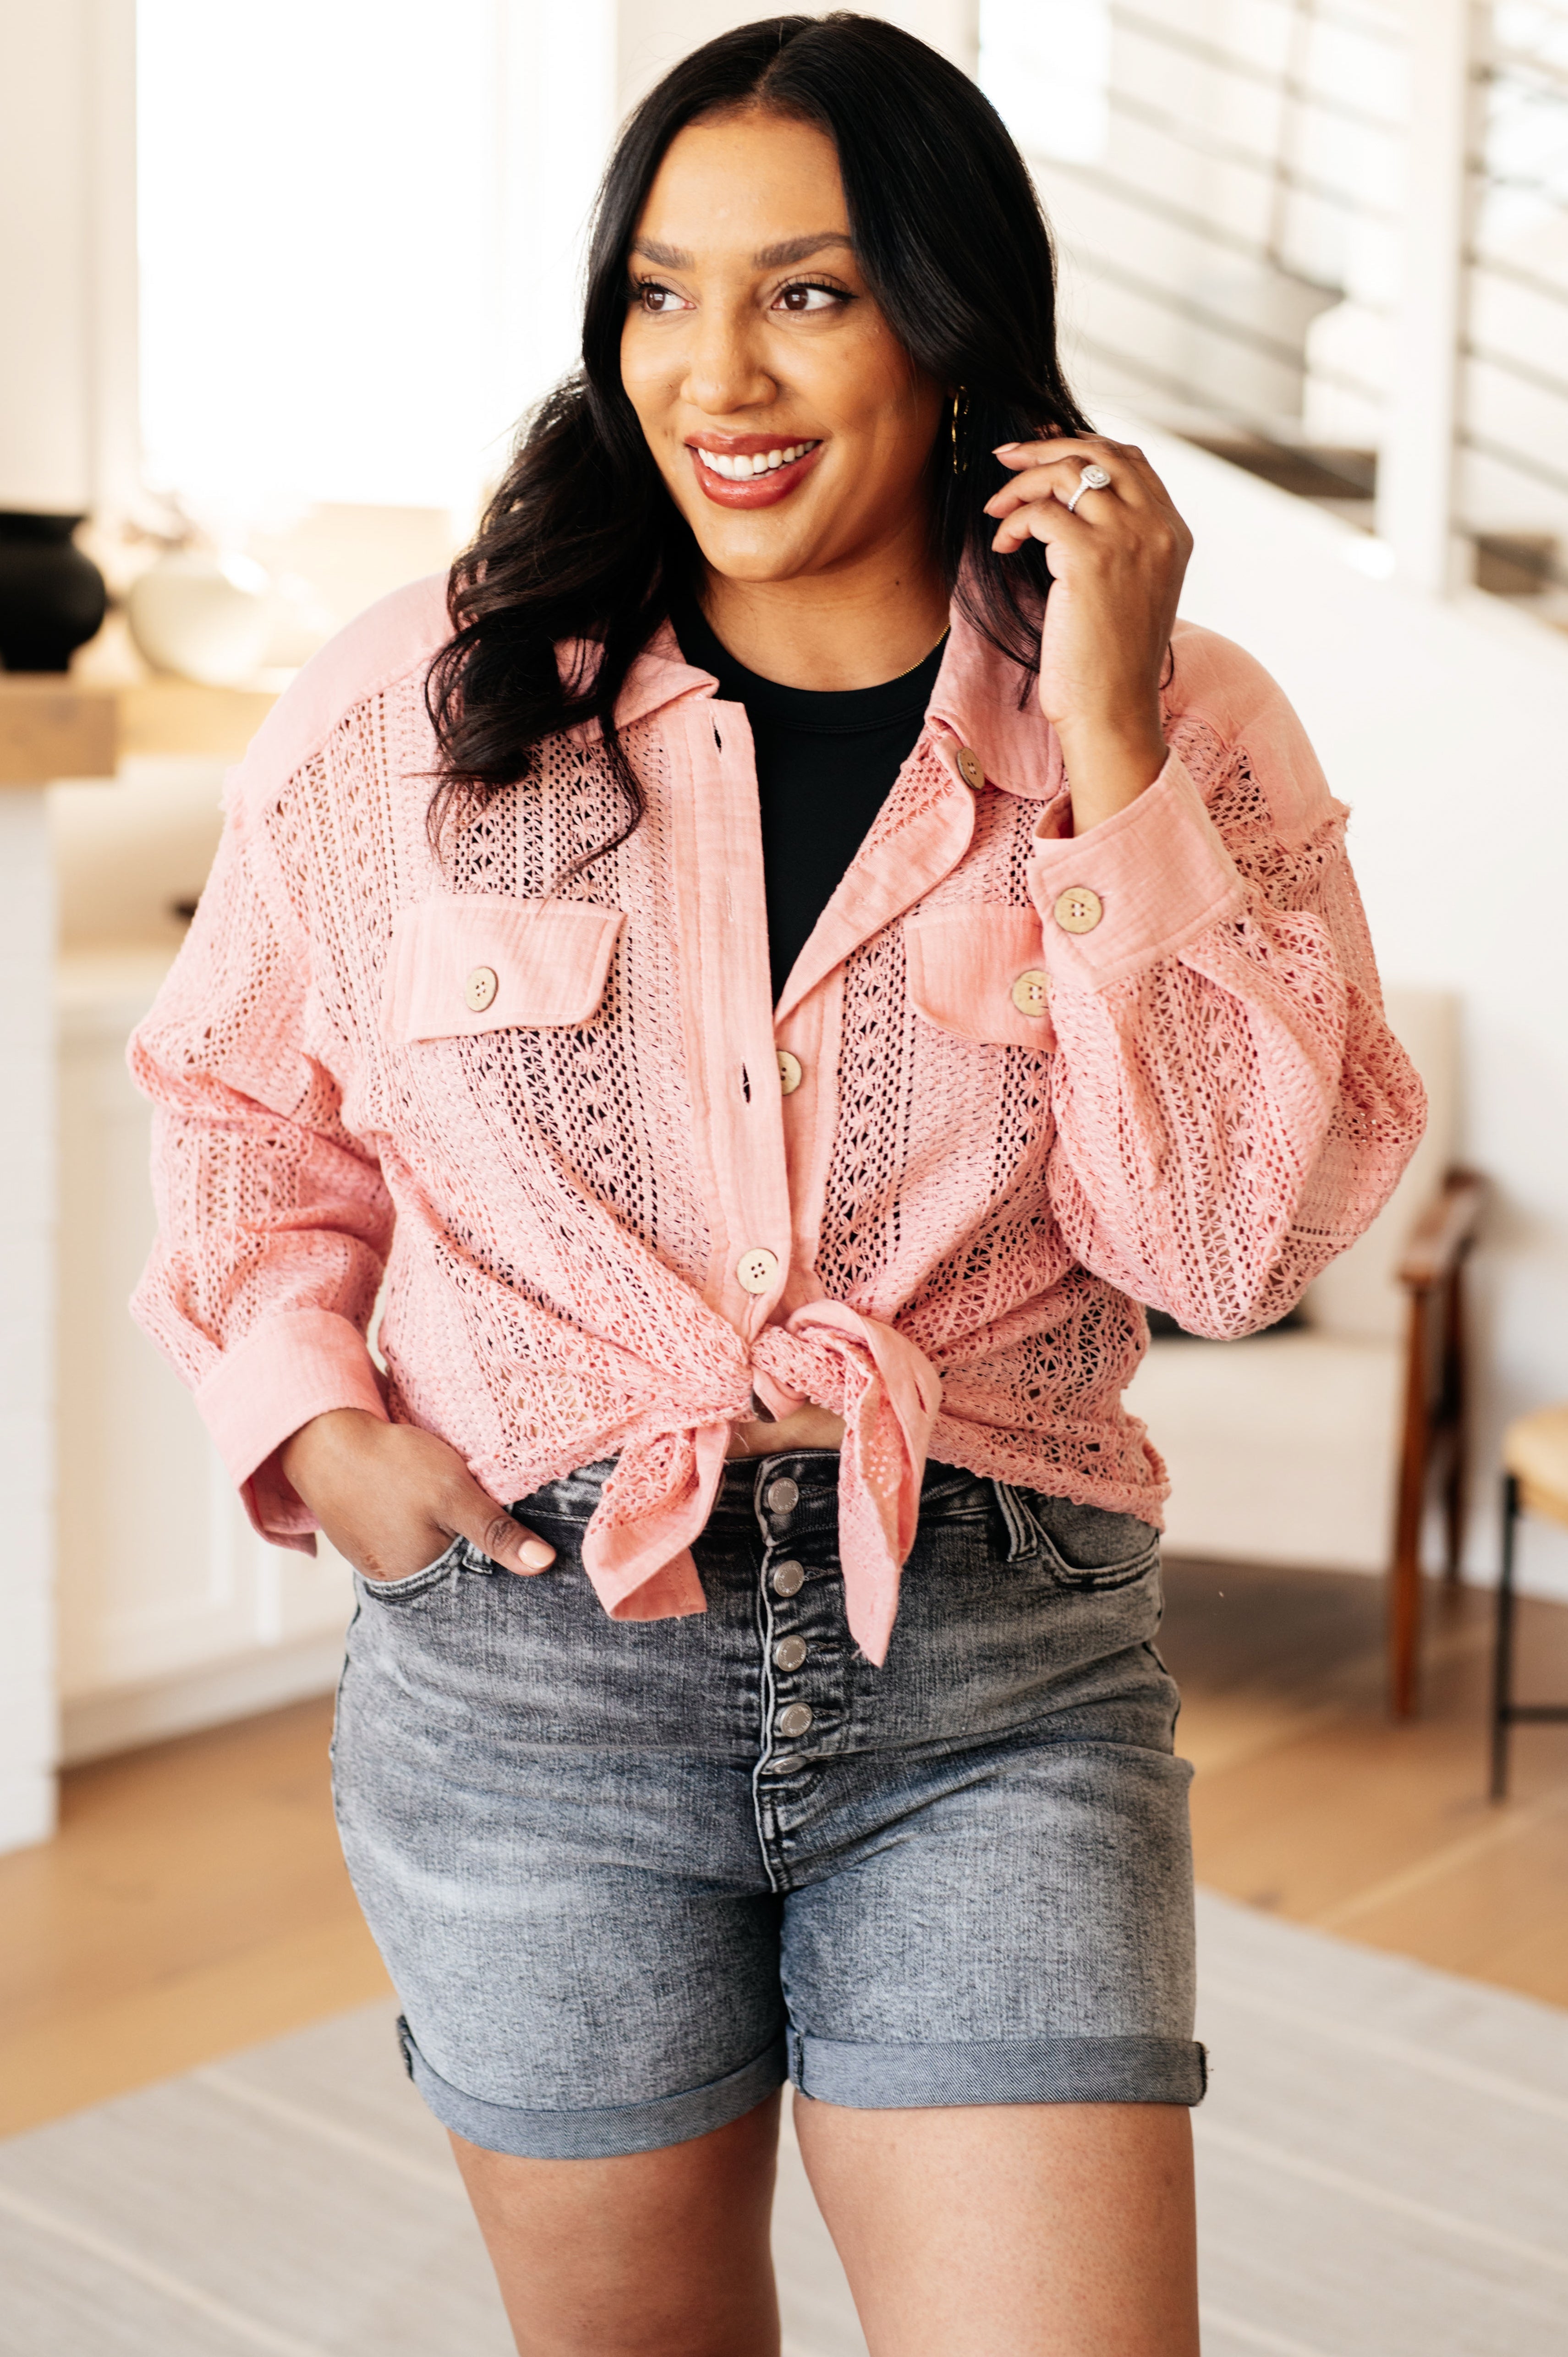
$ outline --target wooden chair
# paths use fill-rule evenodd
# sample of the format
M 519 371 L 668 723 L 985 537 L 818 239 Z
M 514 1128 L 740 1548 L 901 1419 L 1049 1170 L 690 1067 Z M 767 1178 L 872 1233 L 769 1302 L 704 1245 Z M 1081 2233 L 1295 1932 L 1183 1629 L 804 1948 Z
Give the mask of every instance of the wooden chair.
M 1487 1194 L 1485 1180 L 1473 1171 L 1453 1167 L 1415 1225 L 1397 1273 L 1407 1297 L 1404 1400 L 1394 1539 L 1389 1585 L 1389 1688 L 1391 1710 L 1397 1718 L 1412 1717 L 1418 1701 L 1422 1605 L 1422 1537 L 1427 1507 L 1435 1493 L 1442 1499 L 1445 1577 L 1458 1580 L 1465 1517 L 1468 1391 L 1463 1288 L 1464 1265 L 1475 1241 Z
M 1515 1422 L 1505 1435 L 1503 1454 L 1501 1572 L 1498 1594 L 1491 1747 L 1491 1798 L 1499 1802 L 1507 1795 L 1509 1729 L 1519 1723 L 1568 1723 L 1568 1704 L 1517 1704 L 1512 1693 L 1515 1620 L 1515 1545 L 1520 1512 L 1535 1512 L 1568 1525 L 1568 1404 L 1533 1413 Z

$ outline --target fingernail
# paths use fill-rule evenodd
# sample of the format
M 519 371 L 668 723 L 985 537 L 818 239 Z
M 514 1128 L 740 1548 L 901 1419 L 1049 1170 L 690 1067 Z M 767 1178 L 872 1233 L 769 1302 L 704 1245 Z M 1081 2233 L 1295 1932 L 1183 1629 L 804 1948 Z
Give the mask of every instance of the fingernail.
M 549 1544 L 536 1538 L 530 1538 L 523 1543 L 520 1550 L 521 1560 L 532 1568 L 542 1569 L 548 1566 L 554 1559 L 555 1551 Z
M 1002 445 L 993 447 L 993 455 L 1001 457 L 1020 447 L 1020 444 L 1015 440 L 1007 442 Z

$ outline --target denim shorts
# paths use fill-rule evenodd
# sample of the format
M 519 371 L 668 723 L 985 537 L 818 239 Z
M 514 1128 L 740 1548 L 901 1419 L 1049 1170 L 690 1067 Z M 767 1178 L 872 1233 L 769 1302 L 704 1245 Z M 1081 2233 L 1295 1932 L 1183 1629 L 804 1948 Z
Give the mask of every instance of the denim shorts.
M 788 2077 L 811 2098 L 865 2108 L 1032 2103 L 1197 2103 L 1204 2087 L 1203 2050 L 1193 2042 L 1194 1964 L 1187 1765 L 1172 1754 L 1177 1694 L 1153 1647 L 1161 1609 L 1157 1536 L 1144 1522 L 932 1466 L 886 1663 L 872 1666 L 848 1637 L 837 1548 L 836 1454 L 811 1449 L 732 1463 L 695 1555 L 709 1609 L 688 1619 L 616 1623 L 606 1617 L 581 1568 L 581 1539 L 609 1465 L 551 1483 L 514 1510 L 559 1550 L 550 1572 L 519 1577 L 462 1541 L 410 1578 L 360 1583 L 333 1746 L 338 1820 L 356 1890 L 401 1998 L 407 2065 L 437 2118 L 481 2147 L 542 2158 L 604 2157 L 673 2145 L 736 2119 Z

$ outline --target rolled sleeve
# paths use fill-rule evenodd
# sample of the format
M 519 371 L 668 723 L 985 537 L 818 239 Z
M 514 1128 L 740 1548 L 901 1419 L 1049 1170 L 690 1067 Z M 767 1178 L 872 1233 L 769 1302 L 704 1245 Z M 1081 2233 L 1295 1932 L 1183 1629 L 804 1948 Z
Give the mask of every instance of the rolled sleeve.
M 312 1417 L 337 1408 L 357 1408 L 388 1420 L 377 1369 L 359 1329 L 347 1318 L 326 1310 L 304 1309 L 268 1318 L 231 1348 L 195 1393 L 197 1405 L 259 1533 L 276 1543 L 311 1548 L 314 1521 L 282 1475 L 274 1458 L 283 1443 Z
M 1029 888 L 1043 921 L 1045 956 L 1055 985 L 1097 991 L 1146 969 L 1184 946 L 1210 925 L 1240 913 L 1246 899 L 1242 879 L 1192 780 L 1174 752 L 1155 782 L 1130 806 L 1080 835 L 1064 840 L 1037 840 L 1029 863 Z

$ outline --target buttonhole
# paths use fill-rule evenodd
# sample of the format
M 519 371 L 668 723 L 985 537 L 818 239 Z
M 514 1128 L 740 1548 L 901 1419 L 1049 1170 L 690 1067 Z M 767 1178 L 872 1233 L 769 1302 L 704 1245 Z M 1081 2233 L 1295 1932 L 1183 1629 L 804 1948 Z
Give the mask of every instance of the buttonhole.
M 743 1065 L 740 1071 L 741 1087 L 744 1099 L 748 1104 L 751 1100 L 751 1084 L 746 1068 Z
M 714 732 L 715 745 L 722 752 L 722 738 L 718 726 L 714 724 Z

